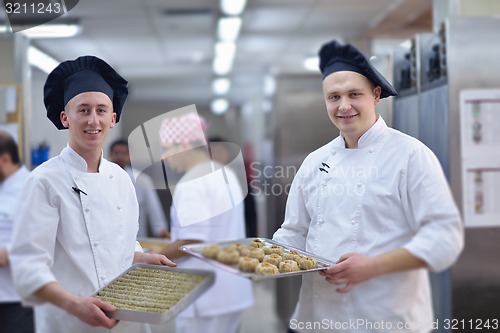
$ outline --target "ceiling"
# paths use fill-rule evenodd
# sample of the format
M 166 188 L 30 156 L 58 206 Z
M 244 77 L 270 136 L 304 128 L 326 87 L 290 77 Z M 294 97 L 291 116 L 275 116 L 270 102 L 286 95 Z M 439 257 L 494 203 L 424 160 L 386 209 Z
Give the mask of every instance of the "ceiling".
M 211 87 L 211 80 L 215 77 L 212 68 L 217 19 L 222 15 L 218 0 L 82 0 L 60 20 L 78 19 L 83 27 L 82 33 L 76 37 L 64 39 L 35 39 L 32 43 L 59 61 L 76 58 L 81 55 L 90 54 L 102 57 L 120 72 L 130 83 L 130 98 L 137 102 L 146 101 L 162 102 L 167 100 L 187 104 L 208 105 L 214 97 Z M 333 38 L 338 38 L 354 42 L 372 39 L 384 46 L 412 37 L 415 33 L 432 30 L 432 0 L 248 0 L 243 16 L 243 23 L 237 45 L 237 52 L 233 68 L 229 76 L 232 82 L 231 88 L 227 96 L 231 104 L 237 106 L 246 101 L 262 94 L 264 78 L 268 75 L 304 71 L 302 64 L 305 57 L 316 54 L 321 44 Z

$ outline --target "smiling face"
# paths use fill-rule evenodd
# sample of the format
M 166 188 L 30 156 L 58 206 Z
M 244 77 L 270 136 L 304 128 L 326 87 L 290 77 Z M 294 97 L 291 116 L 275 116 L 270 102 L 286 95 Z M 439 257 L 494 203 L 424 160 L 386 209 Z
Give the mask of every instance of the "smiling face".
M 103 143 L 109 133 L 109 129 L 114 127 L 116 122 L 116 113 L 113 112 L 113 108 L 111 100 L 106 94 L 99 92 L 84 92 L 73 97 L 66 105 L 65 111 L 61 112 L 61 121 L 64 126 L 69 129 L 69 145 L 78 153 L 82 156 L 92 152 L 100 154 Z
M 323 89 L 328 115 L 333 124 L 341 131 L 345 139 L 347 148 L 356 148 L 360 137 L 376 122 L 376 118 L 375 107 L 380 100 L 381 87 L 376 87 L 364 76 L 358 73 L 350 71 L 339 71 L 331 74 L 323 80 Z

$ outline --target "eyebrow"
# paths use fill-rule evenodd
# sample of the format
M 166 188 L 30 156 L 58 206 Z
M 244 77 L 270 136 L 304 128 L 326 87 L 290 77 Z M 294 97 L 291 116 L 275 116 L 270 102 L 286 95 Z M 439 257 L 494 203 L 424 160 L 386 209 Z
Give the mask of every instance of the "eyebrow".
M 361 88 L 352 88 L 354 89 L 350 89 L 346 92 L 350 93 L 355 92 L 360 92 L 364 90 Z M 335 90 L 331 90 L 333 91 L 328 91 L 327 94 L 338 94 L 339 92 Z

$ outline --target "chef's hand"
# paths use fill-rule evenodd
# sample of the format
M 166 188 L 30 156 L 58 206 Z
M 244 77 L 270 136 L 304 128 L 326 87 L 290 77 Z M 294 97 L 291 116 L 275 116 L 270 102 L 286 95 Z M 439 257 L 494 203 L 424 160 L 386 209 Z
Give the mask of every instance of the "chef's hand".
M 164 255 L 163 254 L 151 253 L 145 253 L 137 251 L 135 253 L 133 262 L 134 264 L 139 263 L 158 265 L 163 265 L 167 266 L 174 267 L 177 265 L 174 263 Z
M 106 328 L 111 329 L 117 325 L 119 321 L 108 317 L 105 313 L 110 313 L 116 311 L 116 308 L 112 305 L 93 297 L 75 297 L 64 307 L 66 311 L 75 316 L 90 326 L 97 327 L 101 326 Z
M 0 248 L 0 267 L 4 267 L 8 266 L 9 263 L 7 249 L 5 248 Z
M 169 238 L 171 238 L 171 234 L 167 231 L 168 230 L 162 229 L 161 234 L 161 238 L 171 239 Z
M 319 273 L 325 277 L 326 281 L 334 285 L 344 285 L 344 287 L 335 289 L 338 293 L 347 293 L 356 285 L 379 275 L 379 270 L 376 258 L 357 253 L 348 253 L 340 257 L 336 264 L 331 266 L 327 269 Z

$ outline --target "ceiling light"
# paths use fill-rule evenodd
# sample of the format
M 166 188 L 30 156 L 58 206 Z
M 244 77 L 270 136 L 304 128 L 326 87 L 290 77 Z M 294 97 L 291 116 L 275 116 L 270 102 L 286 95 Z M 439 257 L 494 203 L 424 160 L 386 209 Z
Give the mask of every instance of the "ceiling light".
M 408 49 L 410 49 L 412 45 L 412 43 L 410 39 L 408 39 L 406 40 L 399 45 L 402 47 Z
M 219 40 L 224 41 L 235 42 L 238 37 L 241 28 L 242 22 L 241 17 L 223 17 L 219 19 L 217 29 L 217 33 Z
M 241 15 L 244 9 L 246 4 L 246 0 L 221 0 L 221 9 L 224 14 L 229 15 Z
M 217 114 L 215 115 L 220 115 L 224 114 L 227 110 L 229 106 L 229 102 L 226 99 L 222 98 L 216 98 L 218 99 L 214 99 L 211 104 L 211 109 L 212 113 Z
M 265 96 L 270 96 L 274 94 L 276 89 L 276 82 L 273 76 L 269 75 L 268 75 L 264 77 L 263 92 Z
M 28 51 L 28 60 L 29 64 L 38 68 L 48 74 L 52 72 L 52 70 L 58 66 L 59 62 L 37 48 L 33 46 L 29 46 Z
M 212 83 L 212 88 L 213 92 L 217 95 L 225 95 L 229 91 L 231 84 L 230 80 L 227 78 L 216 78 Z
M 233 42 L 218 42 L 215 46 L 215 55 L 213 64 L 213 68 L 214 72 L 218 75 L 226 75 L 231 71 L 236 51 L 236 44 Z
M 319 71 L 319 57 L 315 56 L 310 56 L 305 59 L 303 63 L 304 68 L 310 71 Z
M 81 26 L 77 24 L 73 23 L 61 24 L 51 24 L 47 23 L 33 27 L 18 32 L 30 38 L 58 38 L 73 37 L 81 32 Z M 0 33 L 11 32 L 11 28 L 5 25 L 1 25 L 0 28 Z M 16 30 L 21 27 L 16 25 Z

